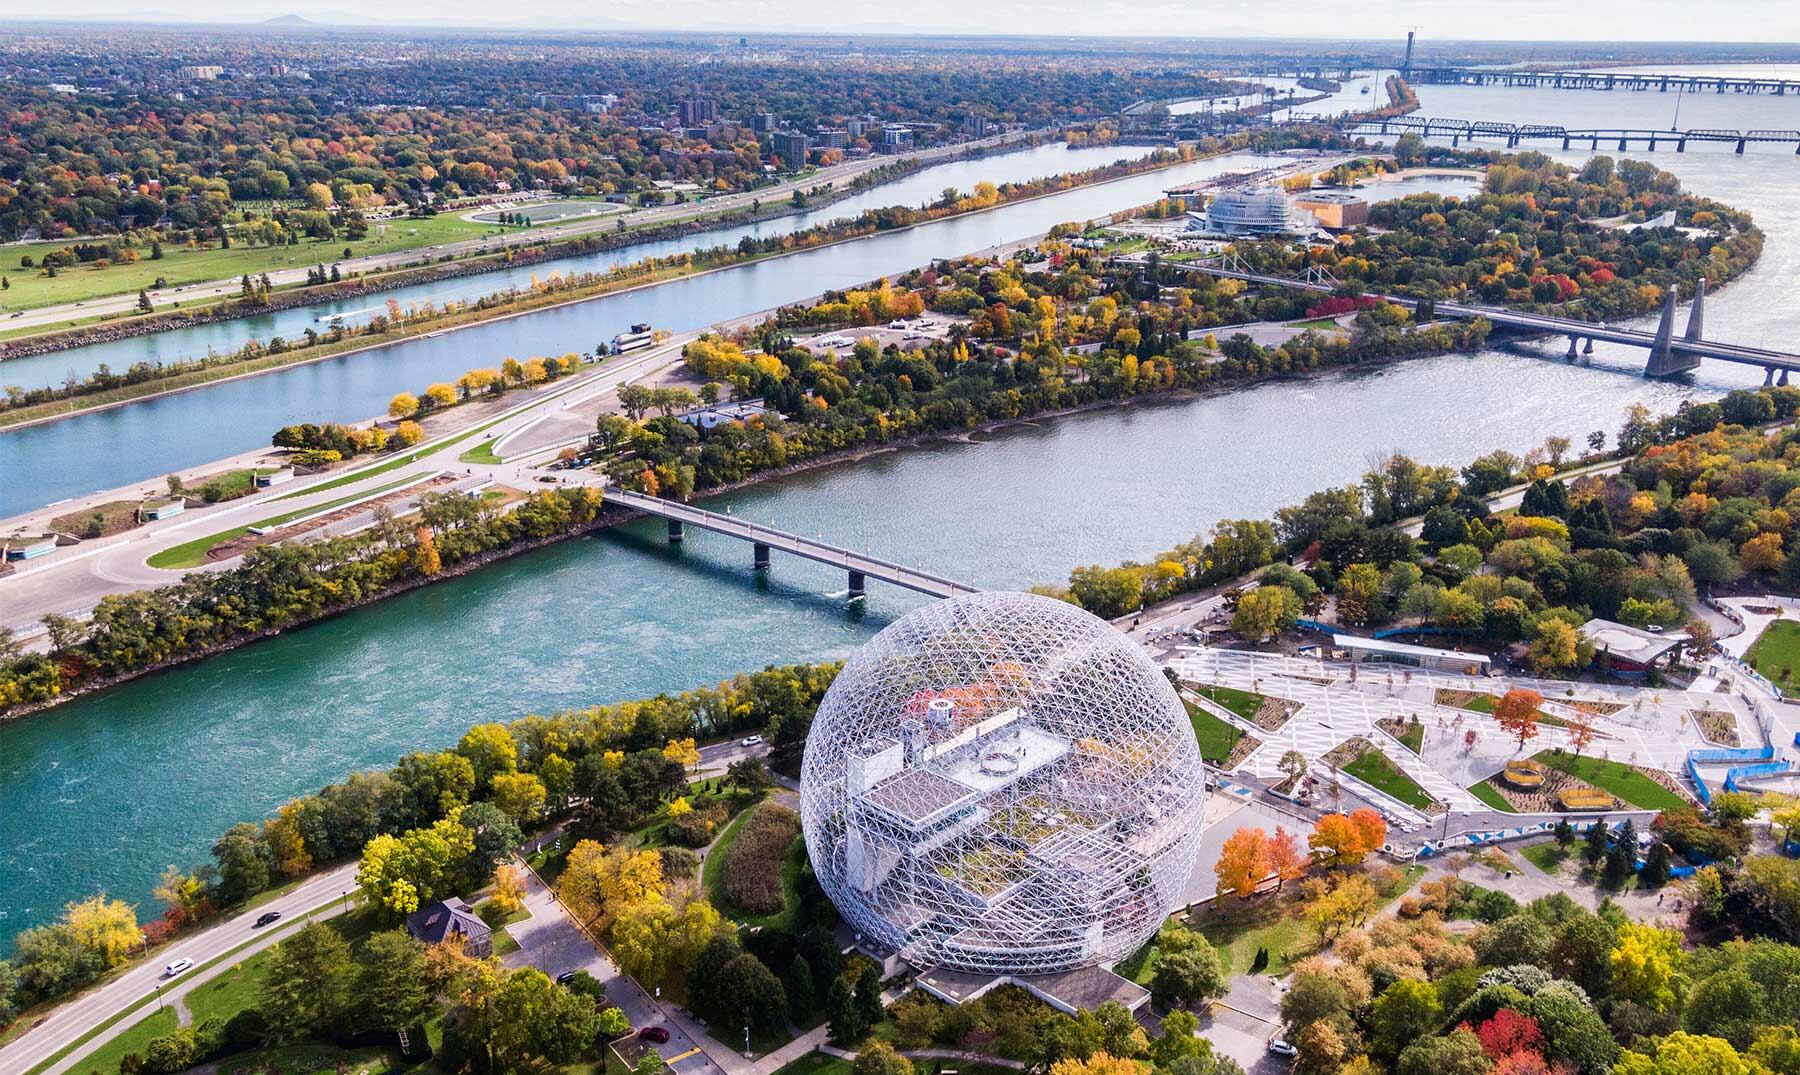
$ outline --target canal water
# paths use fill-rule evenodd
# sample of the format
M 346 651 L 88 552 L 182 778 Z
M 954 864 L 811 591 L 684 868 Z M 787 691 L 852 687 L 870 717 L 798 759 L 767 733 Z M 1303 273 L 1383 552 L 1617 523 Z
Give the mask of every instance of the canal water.
M 0 729 L 0 935 L 55 915 L 65 901 L 103 890 L 143 902 L 162 865 L 197 863 L 224 828 L 361 767 L 388 766 L 402 752 L 450 745 L 470 723 L 691 687 L 772 662 L 840 657 L 918 600 L 877 583 L 862 611 L 848 609 L 836 573 L 778 555 L 769 580 L 755 580 L 743 545 L 697 532 L 678 550 L 662 545 L 655 525 L 638 525 L 532 554 Z M 1628 405 L 1641 402 L 1659 411 L 1760 381 L 1760 372 L 1711 363 L 1681 382 L 1645 382 L 1641 352 L 1607 350 L 1571 365 L 1553 344 L 1426 359 L 1201 399 L 1085 414 L 814 471 L 713 500 L 709 505 L 995 588 L 1062 580 L 1072 566 L 1146 556 L 1231 517 L 1259 517 L 1318 488 L 1355 479 L 1375 453 L 1400 448 L 1428 461 L 1459 464 L 1495 446 L 1523 451 L 1555 433 L 1580 440 L 1592 429 L 1616 430 Z M 1775 346 L 1800 339 L 1800 311 L 1787 292 L 1800 267 L 1800 167 L 1791 155 L 1724 152 L 1657 155 L 1691 187 L 1753 211 L 1770 236 L 1760 269 L 1709 299 L 1709 335 Z M 1518 120 L 1545 91 L 1422 87 L 1427 114 Z M 1641 124 L 1643 94 L 1569 93 L 1578 102 L 1613 103 L 1612 124 Z M 1800 126 L 1800 100 L 1786 125 L 1746 118 L 1734 126 Z M 960 253 L 947 237 L 930 254 Z M 1459 94 L 1446 105 L 1433 99 L 1439 89 Z
M 1009 153 L 935 165 L 901 179 L 821 207 L 748 225 L 717 228 L 677 238 L 638 243 L 610 251 L 557 259 L 337 301 L 323 302 L 257 316 L 9 360 L 0 363 L 0 380 L 9 385 L 40 387 L 87 376 L 104 364 L 119 372 L 139 361 L 178 361 L 237 349 L 246 339 L 300 338 L 308 327 L 323 332 L 335 317 L 348 325 L 364 323 L 391 299 L 401 306 L 468 300 L 547 277 L 551 273 L 597 272 L 642 260 L 720 246 L 735 246 L 743 236 L 782 235 L 877 208 L 924 205 L 936 200 L 947 187 L 969 192 L 979 182 L 1019 182 L 1103 166 L 1121 160 L 1136 160 L 1154 151 L 1154 146 L 1097 146 L 1070 148 L 1058 142 Z M 584 351 L 595 341 L 583 341 Z
M 1198 161 L 951 219 L 555 308 L 359 354 L 344 356 L 0 434 L 0 518 L 66 498 L 166 474 L 266 445 L 274 430 L 294 422 L 357 421 L 383 412 L 394 393 L 457 377 L 469 368 L 498 365 L 502 359 L 587 350 L 637 321 L 680 333 L 900 272 L 931 262 L 1038 234 L 1059 223 L 1088 220 L 1156 200 L 1168 186 L 1277 162 L 1277 158 L 1238 154 Z

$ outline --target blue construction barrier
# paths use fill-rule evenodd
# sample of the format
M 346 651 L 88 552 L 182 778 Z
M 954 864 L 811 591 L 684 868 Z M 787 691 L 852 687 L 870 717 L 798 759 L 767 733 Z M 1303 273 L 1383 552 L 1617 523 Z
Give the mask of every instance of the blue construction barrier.
M 1790 771 L 1793 767 L 1793 762 L 1784 760 L 1737 767 L 1727 771 L 1724 783 L 1725 791 L 1737 791 L 1741 781 L 1776 775 Z
M 1372 637 L 1376 639 L 1384 639 L 1396 636 L 1409 634 L 1424 635 L 1435 635 L 1452 633 L 1449 629 L 1435 626 L 1411 626 L 1409 627 L 1396 627 L 1375 631 Z
M 1686 763 L 1686 769 L 1702 803 L 1710 808 L 1713 793 L 1699 772 L 1698 765 L 1704 764 L 1769 761 L 1775 754 L 1772 744 L 1760 747 L 1699 749 L 1688 752 Z M 1731 790 L 1731 772 L 1727 773 L 1726 790 Z

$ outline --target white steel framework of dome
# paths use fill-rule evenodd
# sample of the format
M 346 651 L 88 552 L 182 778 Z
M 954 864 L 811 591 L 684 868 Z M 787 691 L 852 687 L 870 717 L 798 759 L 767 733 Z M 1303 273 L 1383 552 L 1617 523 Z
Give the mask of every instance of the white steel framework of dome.
M 853 929 L 919 967 L 1022 976 L 1115 961 L 1142 945 L 1180 901 L 1192 871 L 1203 826 L 1205 779 L 1196 739 L 1182 703 L 1157 666 L 1108 623 L 1064 602 L 1028 594 L 989 592 L 935 602 L 892 623 L 854 654 L 826 694 L 808 734 L 802 777 L 802 815 L 808 850 L 818 879 Z

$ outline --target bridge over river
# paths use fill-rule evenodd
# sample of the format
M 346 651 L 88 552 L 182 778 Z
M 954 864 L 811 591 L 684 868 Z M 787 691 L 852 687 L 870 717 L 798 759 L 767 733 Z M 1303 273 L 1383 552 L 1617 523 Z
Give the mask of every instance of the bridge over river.
M 1527 144 L 1557 147 L 1564 151 L 1583 148 L 1597 150 L 1604 146 L 1624 152 L 1636 146 L 1652 151 L 1665 147 L 1684 153 L 1690 143 L 1730 144 L 1741 155 L 1752 144 L 1793 145 L 1800 155 L 1800 129 L 1749 129 L 1699 128 L 1683 130 L 1636 128 L 1572 128 L 1551 124 L 1521 124 L 1411 115 L 1380 118 L 1349 116 L 1335 118 L 1309 114 L 1293 116 L 1290 124 L 1333 124 L 1347 134 L 1384 135 L 1414 133 L 1426 138 L 1449 138 L 1454 146 L 1479 140 L 1499 141 L 1511 149 Z
M 752 543 L 754 569 L 759 572 L 770 570 L 772 552 L 777 549 L 847 571 L 849 597 L 856 599 L 865 596 L 867 580 L 871 578 L 923 594 L 943 598 L 979 592 L 976 586 L 764 525 L 690 505 L 606 486 L 603 493 L 607 504 L 666 519 L 669 542 L 681 543 L 688 525 Z
M 1705 288 L 1702 281 L 1691 304 L 1685 332 L 1677 337 L 1674 331 L 1678 295 L 1675 287 L 1669 288 L 1657 331 L 1651 332 L 1493 306 L 1426 300 L 1408 296 L 1364 293 L 1418 312 L 1422 319 L 1441 317 L 1470 320 L 1481 317 L 1500 328 L 1528 334 L 1568 336 L 1570 343 L 1568 355 L 1575 358 L 1583 341 L 1589 354 L 1596 340 L 1641 347 L 1650 351 L 1645 376 L 1662 377 L 1697 368 L 1703 357 L 1764 368 L 1766 384 L 1787 384 L 1789 372 L 1800 370 L 1800 355 L 1708 340 L 1703 337 Z M 1251 271 L 1233 254 L 1216 261 L 1181 263 L 1181 269 L 1268 286 L 1276 286 L 1330 294 L 1342 286 L 1323 272 L 1308 280 Z M 1116 263 L 1144 264 L 1142 257 L 1115 258 Z
M 1402 75 L 1411 83 L 1546 88 L 1609 91 L 1676 91 L 1775 95 L 1782 96 L 1800 92 L 1800 81 L 1790 79 L 1724 74 L 1689 74 L 1589 71 L 1532 71 L 1509 69 L 1438 67 L 1416 67 L 1404 65 Z

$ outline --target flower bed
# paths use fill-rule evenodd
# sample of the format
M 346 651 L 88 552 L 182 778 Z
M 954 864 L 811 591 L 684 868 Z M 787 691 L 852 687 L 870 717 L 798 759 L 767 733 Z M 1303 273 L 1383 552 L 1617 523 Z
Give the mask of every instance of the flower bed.
M 1701 734 L 1707 741 L 1729 747 L 1741 746 L 1736 715 L 1730 712 L 1705 708 L 1689 709 L 1690 714 Z

